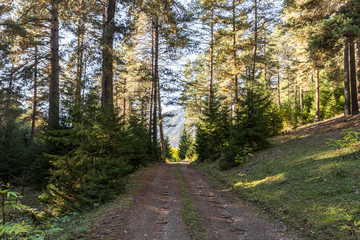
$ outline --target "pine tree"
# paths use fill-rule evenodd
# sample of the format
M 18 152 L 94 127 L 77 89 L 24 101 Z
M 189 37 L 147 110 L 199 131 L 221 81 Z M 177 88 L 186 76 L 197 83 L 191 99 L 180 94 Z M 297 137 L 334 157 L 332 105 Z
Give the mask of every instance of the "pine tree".
M 187 156 L 187 152 L 190 146 L 190 138 L 189 134 L 188 134 L 185 126 L 184 126 L 181 134 L 178 146 L 178 155 L 181 160 L 184 160 Z
M 170 143 L 170 141 L 168 135 L 165 139 L 165 155 L 166 159 L 171 160 L 172 160 L 173 156 L 173 155 Z

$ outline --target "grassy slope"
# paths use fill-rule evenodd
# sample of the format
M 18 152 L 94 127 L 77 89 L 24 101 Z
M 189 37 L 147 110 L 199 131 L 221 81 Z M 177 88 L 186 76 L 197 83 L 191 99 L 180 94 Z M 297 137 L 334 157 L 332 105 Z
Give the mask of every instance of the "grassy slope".
M 351 153 L 351 149 L 346 149 L 340 154 L 333 148 L 326 145 L 327 138 L 339 139 L 343 137 L 342 131 L 351 127 L 359 132 L 360 122 L 356 117 L 340 117 L 300 128 L 287 135 L 278 136 L 270 139 L 273 147 L 257 152 L 252 159 L 242 166 L 226 171 L 219 171 L 216 163 L 201 163 L 197 167 L 211 175 L 216 181 L 220 182 L 233 190 L 242 198 L 257 205 L 286 223 L 301 235 L 309 239 L 356 239 L 346 230 L 340 231 L 342 225 L 351 225 L 355 220 L 360 221 L 360 155 L 357 151 L 358 159 L 354 159 Z

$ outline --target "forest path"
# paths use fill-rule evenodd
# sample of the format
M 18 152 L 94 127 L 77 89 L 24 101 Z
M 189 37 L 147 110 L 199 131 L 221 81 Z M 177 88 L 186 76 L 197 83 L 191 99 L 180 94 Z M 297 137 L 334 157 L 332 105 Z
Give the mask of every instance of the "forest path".
M 268 240 L 293 239 L 288 237 L 273 224 L 257 214 L 248 206 L 233 199 L 231 194 L 216 187 L 206 179 L 204 175 L 186 164 L 161 164 L 157 167 L 145 170 L 141 176 L 142 185 L 135 195 L 132 203 L 127 209 L 119 208 L 99 220 L 90 235 L 89 239 L 106 239 L 137 240 L 147 239 L 172 240 L 200 239 L 223 240 L 241 239 L 246 240 Z M 202 231 L 191 230 L 190 224 L 185 225 L 181 212 L 183 208 L 184 194 L 190 197 L 192 204 L 196 206 L 195 215 L 200 218 Z

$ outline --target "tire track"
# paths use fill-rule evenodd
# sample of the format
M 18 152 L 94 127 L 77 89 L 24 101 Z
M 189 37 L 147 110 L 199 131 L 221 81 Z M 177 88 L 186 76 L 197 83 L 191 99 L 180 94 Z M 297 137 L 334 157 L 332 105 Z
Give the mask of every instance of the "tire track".
M 281 231 L 261 217 L 253 212 L 251 209 L 243 204 L 240 204 L 231 200 L 231 196 L 223 191 L 214 187 L 211 183 L 206 180 L 202 174 L 189 166 L 182 164 L 181 169 L 187 190 L 191 196 L 195 205 L 197 206 L 199 215 L 203 220 L 204 226 L 207 231 L 207 238 L 211 240 L 225 239 L 232 240 L 288 240 L 293 239 L 288 237 Z

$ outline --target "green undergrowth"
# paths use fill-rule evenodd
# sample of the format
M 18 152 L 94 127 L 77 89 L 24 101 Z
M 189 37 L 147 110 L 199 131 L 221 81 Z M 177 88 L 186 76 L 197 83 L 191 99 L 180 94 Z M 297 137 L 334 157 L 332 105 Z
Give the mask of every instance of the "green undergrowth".
M 306 239 L 358 239 L 359 235 L 357 223 L 360 219 L 360 160 L 359 145 L 345 146 L 340 150 L 328 143 L 333 139 L 345 139 L 348 131 L 344 130 L 350 126 L 356 126 L 358 120 L 354 119 L 346 124 L 337 122 L 325 124 L 321 127 L 316 125 L 300 129 L 288 135 L 277 136 L 271 139 L 272 147 L 256 153 L 253 158 L 241 166 L 225 171 L 220 170 L 217 162 L 195 163 L 196 168 L 208 173 L 213 180 L 223 186 L 235 192 L 241 198 L 253 203 L 285 223 Z
M 180 192 L 182 201 L 182 207 L 181 214 L 184 222 L 186 226 L 188 232 L 192 239 L 201 240 L 206 238 L 204 234 L 205 230 L 202 225 L 202 221 L 200 217 L 198 216 L 197 209 L 188 193 L 187 192 L 185 188 L 185 184 L 183 179 L 179 165 L 176 165 L 175 169 L 174 169 L 177 182 L 179 185 Z
M 131 174 L 126 177 L 126 182 L 125 191 L 121 194 L 114 200 L 110 202 L 100 206 L 88 212 L 78 216 L 68 219 L 67 224 L 62 226 L 63 229 L 56 235 L 51 236 L 50 239 L 57 239 L 61 240 L 74 239 L 88 239 L 89 234 L 93 228 L 94 224 L 102 218 L 120 208 L 126 208 L 130 206 L 133 200 L 133 196 L 138 190 L 141 186 L 142 182 L 138 180 L 141 175 L 143 170 L 147 168 L 151 168 L 157 166 L 157 163 L 154 163 L 138 171 Z

